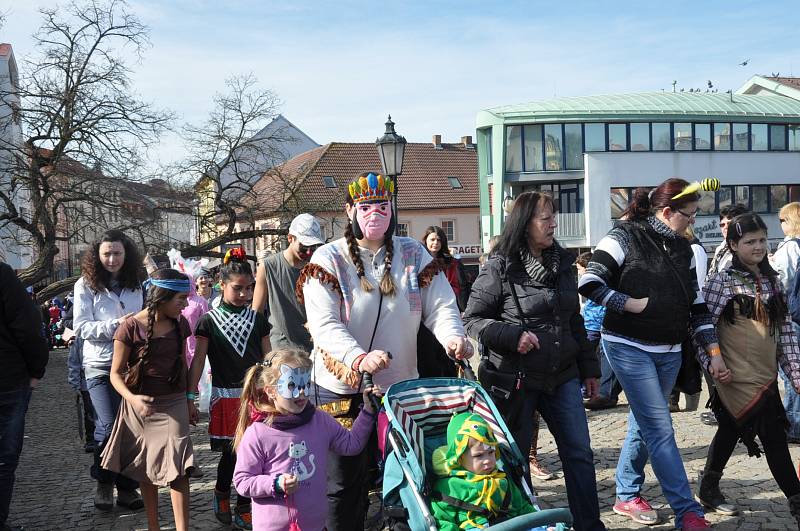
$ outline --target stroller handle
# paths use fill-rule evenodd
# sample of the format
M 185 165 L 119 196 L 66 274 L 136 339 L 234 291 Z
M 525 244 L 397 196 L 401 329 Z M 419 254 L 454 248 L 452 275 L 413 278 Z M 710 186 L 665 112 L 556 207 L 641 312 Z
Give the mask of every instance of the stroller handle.
M 374 387 L 373 376 L 371 373 L 364 371 L 362 374 L 362 381 L 365 388 Z M 380 400 L 372 394 L 368 396 L 372 405 L 376 415 L 380 410 Z

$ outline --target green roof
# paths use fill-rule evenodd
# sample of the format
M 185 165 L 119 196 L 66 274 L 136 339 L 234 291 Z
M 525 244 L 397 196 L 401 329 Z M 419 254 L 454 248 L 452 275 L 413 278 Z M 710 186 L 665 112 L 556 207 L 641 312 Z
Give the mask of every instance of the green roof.
M 561 98 L 492 108 L 479 112 L 477 120 L 477 128 L 502 123 L 523 123 L 554 121 L 613 121 L 636 120 L 640 121 L 681 120 L 718 120 L 745 119 L 749 121 L 761 120 L 767 122 L 800 122 L 800 101 L 782 96 L 748 95 L 720 93 L 690 93 L 655 92 L 649 93 L 607 95 Z

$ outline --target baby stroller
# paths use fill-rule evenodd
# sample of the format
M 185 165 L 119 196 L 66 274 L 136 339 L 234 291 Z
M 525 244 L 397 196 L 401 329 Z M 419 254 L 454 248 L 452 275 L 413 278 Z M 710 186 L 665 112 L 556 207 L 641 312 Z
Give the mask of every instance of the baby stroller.
M 386 454 L 383 478 L 383 512 L 391 531 L 434 531 L 438 529 L 428 505 L 433 477 L 432 454 L 437 447 L 446 444 L 446 428 L 452 415 L 466 411 L 473 411 L 484 417 L 492 428 L 500 447 L 503 472 L 530 498 L 532 504 L 538 509 L 535 498 L 524 479 L 525 461 L 493 402 L 478 382 L 455 378 L 427 378 L 399 382 L 388 389 L 384 398 L 384 405 L 389 424 L 386 436 Z M 495 523 L 488 528 L 493 531 L 518 531 L 551 526 L 558 530 L 569 529 L 573 519 L 568 509 L 551 509 L 520 516 Z

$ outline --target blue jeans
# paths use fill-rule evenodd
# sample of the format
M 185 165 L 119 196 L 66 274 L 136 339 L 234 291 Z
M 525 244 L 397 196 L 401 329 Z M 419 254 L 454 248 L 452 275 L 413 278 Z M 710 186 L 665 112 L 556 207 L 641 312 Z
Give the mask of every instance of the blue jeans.
M 539 410 L 555 440 L 563 468 L 569 504 L 574 520 L 575 531 L 605 530 L 604 526 L 600 519 L 595 470 L 587 421 L 581 394 L 580 384 L 577 378 L 568 381 L 556 388 L 553 394 L 531 391 L 526 391 L 523 407 L 514 426 L 509 427 L 524 457 L 528 457 L 532 438 L 534 411 Z
M 781 367 L 779 367 L 779 373 L 784 385 L 784 398 L 783 402 L 789 424 L 789 429 L 787 433 L 788 437 L 800 439 L 800 397 L 794 388 L 789 377 L 785 373 Z
M 85 381 L 96 415 L 94 437 L 97 444 L 94 454 L 94 463 L 91 468 L 91 476 L 99 482 L 116 484 L 119 490 L 133 490 L 139 487 L 137 482 L 110 470 L 104 469 L 100 466 L 100 456 L 111 434 L 121 400 L 121 397 L 112 386 L 108 375 L 90 378 Z
M 599 358 L 601 369 L 601 374 L 599 392 L 601 396 L 615 400 L 618 400 L 619 395 L 622 390 L 622 388 L 604 351 L 601 342 L 597 347 L 597 353 Z
M 26 382 L 20 389 L 0 392 L 0 526 L 5 526 L 8 517 L 15 479 L 15 474 L 23 444 L 24 434 L 25 418 L 31 396 L 31 388 Z
M 694 501 L 682 460 L 675 440 L 668 400 L 681 365 L 681 352 L 653 353 L 632 346 L 603 339 L 602 344 L 608 358 L 626 394 L 630 407 L 628 432 L 622 448 L 616 472 L 616 496 L 623 501 L 629 501 L 639 496 L 644 482 L 644 468 L 649 456 L 665 497 L 676 515 L 675 523 L 677 528 L 681 526 L 683 516 L 688 512 L 704 514 L 699 504 Z

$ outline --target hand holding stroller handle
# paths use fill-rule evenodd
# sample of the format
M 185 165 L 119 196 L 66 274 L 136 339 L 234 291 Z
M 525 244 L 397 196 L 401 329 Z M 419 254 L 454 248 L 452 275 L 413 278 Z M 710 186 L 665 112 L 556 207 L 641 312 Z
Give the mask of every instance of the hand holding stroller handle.
M 374 388 L 373 375 L 365 371 L 361 373 L 362 375 L 363 388 L 366 389 L 370 388 Z M 374 394 L 370 393 L 369 396 L 369 400 L 371 404 L 376 415 L 380 410 L 380 401 Z

